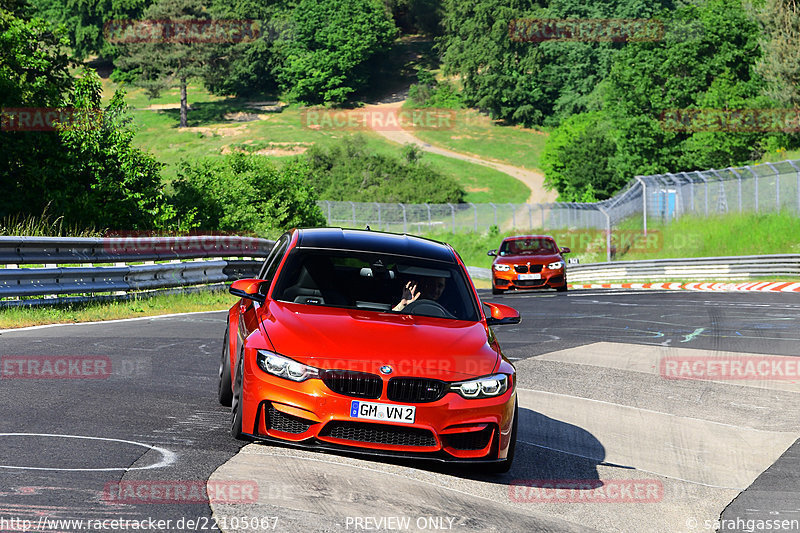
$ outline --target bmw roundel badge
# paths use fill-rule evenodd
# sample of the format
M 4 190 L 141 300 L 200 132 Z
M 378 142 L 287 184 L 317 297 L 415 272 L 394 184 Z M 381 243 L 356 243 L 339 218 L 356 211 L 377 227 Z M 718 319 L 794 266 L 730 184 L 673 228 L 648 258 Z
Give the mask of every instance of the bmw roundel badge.
M 379 369 L 382 374 L 386 374 L 387 375 L 392 373 L 393 371 L 392 367 L 387 365 L 384 365 Z

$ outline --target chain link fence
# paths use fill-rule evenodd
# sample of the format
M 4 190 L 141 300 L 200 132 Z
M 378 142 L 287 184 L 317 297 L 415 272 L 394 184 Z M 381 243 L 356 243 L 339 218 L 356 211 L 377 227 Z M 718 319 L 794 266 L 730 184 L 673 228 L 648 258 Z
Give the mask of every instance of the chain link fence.
M 419 204 L 320 201 L 319 205 L 331 226 L 362 228 L 402 233 L 426 234 L 433 231 L 460 232 L 483 232 L 495 225 L 500 230 L 536 230 L 544 232 L 575 229 L 606 229 L 609 241 L 612 228 L 621 221 L 636 216 L 642 216 L 643 231 L 646 235 L 648 222 L 658 221 L 666 224 L 685 215 L 707 216 L 732 212 L 772 212 L 788 210 L 800 214 L 800 159 L 731 168 L 634 177 L 625 188 L 610 199 L 593 203 L 573 203 L 569 202 L 528 204 L 499 203 Z

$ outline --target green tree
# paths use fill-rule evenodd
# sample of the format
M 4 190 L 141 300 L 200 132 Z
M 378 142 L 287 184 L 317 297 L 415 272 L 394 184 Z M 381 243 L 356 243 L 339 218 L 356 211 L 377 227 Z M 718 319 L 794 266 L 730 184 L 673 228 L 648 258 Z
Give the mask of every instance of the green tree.
M 208 158 L 195 162 L 185 161 L 182 165 L 176 182 L 174 200 L 179 216 L 185 220 L 192 219 L 195 227 L 203 230 L 253 233 L 267 237 L 273 237 L 290 228 L 320 226 L 325 224 L 325 219 L 316 203 L 316 195 L 306 181 L 309 170 L 303 161 L 296 160 L 279 169 L 266 157 L 254 155 L 232 154 L 222 158 Z
M 152 99 L 158 97 L 162 91 L 178 85 L 180 89 L 180 128 L 187 127 L 188 107 L 187 85 L 190 78 L 201 76 L 206 72 L 206 67 L 219 52 L 219 48 L 216 43 L 204 42 L 199 38 L 190 36 L 182 37 L 167 35 L 169 25 L 166 32 L 146 42 L 125 42 L 118 45 L 119 51 L 115 64 L 124 71 L 135 71 L 139 77 L 135 84 L 144 88 Z M 168 22 L 207 21 L 211 19 L 206 0 L 156 0 L 142 15 L 143 19 Z
M 757 65 L 758 72 L 763 76 L 767 83 L 766 94 L 782 105 L 796 107 L 800 106 L 800 5 L 794 0 L 767 0 L 758 14 L 758 18 L 764 30 L 764 37 L 761 42 L 763 54 Z
M 442 16 L 442 5 L 440 1 L 436 0 L 384 0 L 384 3 L 391 13 L 396 24 L 404 34 L 415 34 L 420 33 L 430 35 L 437 35 L 441 33 L 440 23 Z
M 386 52 L 398 33 L 389 14 L 380 0 L 300 0 L 292 11 L 290 37 L 280 39 L 276 45 L 282 59 L 276 71 L 281 84 L 294 99 L 307 103 L 324 103 L 339 104 L 345 102 L 354 92 L 367 86 L 373 60 Z

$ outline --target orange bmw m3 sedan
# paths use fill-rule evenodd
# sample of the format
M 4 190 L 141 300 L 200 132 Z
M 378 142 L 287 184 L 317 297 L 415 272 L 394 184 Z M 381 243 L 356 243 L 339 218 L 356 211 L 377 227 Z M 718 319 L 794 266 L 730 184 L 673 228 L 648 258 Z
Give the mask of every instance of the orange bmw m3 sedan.
M 518 425 L 515 368 L 503 354 L 491 326 L 519 323 L 519 313 L 506 305 L 482 303 L 460 258 L 450 245 L 412 236 L 361 230 L 320 228 L 294 230 L 279 238 L 256 279 L 236 280 L 229 291 L 240 299 L 229 311 L 220 365 L 219 402 L 231 406 L 231 429 L 233 436 L 325 451 L 344 451 L 392 457 L 409 457 L 480 465 L 489 471 L 507 472 L 513 460 Z

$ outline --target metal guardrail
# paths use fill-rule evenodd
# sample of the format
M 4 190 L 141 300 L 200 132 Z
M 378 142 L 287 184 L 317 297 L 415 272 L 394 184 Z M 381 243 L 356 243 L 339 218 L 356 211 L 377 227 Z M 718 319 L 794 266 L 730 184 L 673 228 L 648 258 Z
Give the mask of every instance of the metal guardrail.
M 800 277 L 800 254 L 778 254 L 774 255 L 717 257 L 623 261 L 583 264 L 567 264 L 568 282 L 659 281 L 673 280 L 694 281 L 712 281 L 732 279 L 744 279 L 756 277 Z M 477 279 L 491 279 L 491 272 L 490 268 L 468 267 L 470 275 Z
M 69 294 L 69 300 L 83 299 L 87 295 L 110 293 L 121 298 L 133 292 L 216 284 L 255 275 L 262 262 L 256 259 L 266 257 L 275 241 L 245 237 L 208 235 L 184 237 L 150 237 L 126 236 L 103 238 L 11 237 L 0 237 L 0 288 L 0 298 L 45 297 L 36 303 L 52 303 Z M 1 300 L 0 305 L 18 305 L 21 300 Z M 22 268 L 18 265 L 36 265 Z

